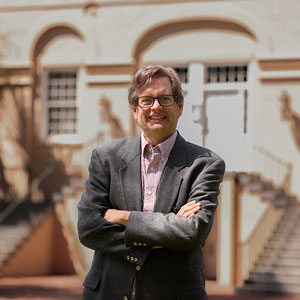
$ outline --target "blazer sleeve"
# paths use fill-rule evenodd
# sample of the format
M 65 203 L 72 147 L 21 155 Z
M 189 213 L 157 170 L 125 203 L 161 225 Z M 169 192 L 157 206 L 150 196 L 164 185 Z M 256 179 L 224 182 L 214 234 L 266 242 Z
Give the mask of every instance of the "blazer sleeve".
M 78 204 L 78 233 L 80 242 L 87 247 L 94 250 L 113 255 L 126 260 L 132 263 L 142 265 L 150 251 L 151 247 L 138 248 L 125 245 L 125 227 L 117 224 L 113 224 L 105 220 L 103 216 L 105 211 L 111 207 L 109 200 L 110 177 L 109 175 L 102 165 L 96 150 L 94 150 L 92 154 L 91 161 L 89 167 L 89 176 L 85 185 L 85 190 Z
M 125 235 L 126 245 L 129 246 L 138 241 L 141 241 L 153 246 L 161 246 L 173 250 L 191 251 L 200 246 L 205 242 L 212 225 L 214 213 L 217 206 L 217 199 L 219 192 L 219 185 L 223 179 L 225 168 L 225 162 L 220 158 L 206 158 L 199 159 L 203 164 L 203 159 L 207 160 L 205 168 L 199 167 L 202 164 L 195 162 L 194 166 L 190 167 L 190 171 L 188 166 L 185 174 L 183 177 L 183 181 L 182 185 L 188 185 L 187 190 L 185 203 L 194 200 L 201 202 L 201 208 L 194 216 L 189 218 L 176 215 L 174 212 L 165 214 L 158 212 L 149 213 L 137 212 L 132 212 L 127 223 Z M 159 199 L 159 201 L 168 201 L 168 199 Z

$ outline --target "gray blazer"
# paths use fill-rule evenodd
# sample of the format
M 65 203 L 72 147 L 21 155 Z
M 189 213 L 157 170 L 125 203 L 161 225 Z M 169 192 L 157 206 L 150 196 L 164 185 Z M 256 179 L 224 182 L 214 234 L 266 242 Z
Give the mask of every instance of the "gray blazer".
M 93 151 L 89 168 L 89 177 L 86 183 L 86 189 L 78 205 L 79 214 L 78 225 L 79 238 L 82 244 L 89 248 L 95 250 L 92 266 L 84 282 L 83 300 L 111 300 L 130 299 L 131 292 L 134 281 L 136 282 L 136 300 L 196 300 L 207 299 L 205 289 L 202 247 L 212 226 L 213 218 L 217 205 L 217 197 L 219 193 L 219 185 L 222 181 L 225 169 L 225 163 L 221 158 L 211 151 L 202 147 L 187 142 L 178 134 L 177 138 L 162 175 L 158 190 L 153 213 L 142 213 L 142 207 L 141 156 L 141 143 L 140 136 L 116 140 L 103 145 Z M 132 211 L 126 227 L 108 222 L 103 217 L 103 213 L 109 208 Z M 201 201 L 201 209 L 192 217 L 188 218 L 175 215 L 185 203 L 192 200 Z M 152 245 L 164 247 L 160 249 L 152 249 Z

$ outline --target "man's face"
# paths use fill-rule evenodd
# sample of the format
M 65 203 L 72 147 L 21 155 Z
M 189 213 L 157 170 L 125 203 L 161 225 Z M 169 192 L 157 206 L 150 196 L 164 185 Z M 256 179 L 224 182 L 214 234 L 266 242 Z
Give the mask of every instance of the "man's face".
M 183 104 L 179 104 L 175 103 L 174 105 L 166 107 L 161 107 L 156 99 L 152 107 L 146 108 L 142 108 L 138 106 L 132 107 L 133 116 L 136 121 L 141 128 L 148 139 L 148 141 L 157 141 L 157 144 L 165 140 L 175 132 L 177 125 L 178 120 L 182 113 L 183 108 Z M 139 93 L 139 97 L 143 96 L 147 96 L 156 97 L 163 95 L 173 95 L 171 83 L 168 77 L 159 77 L 157 78 L 153 78 L 150 84 L 146 85 Z

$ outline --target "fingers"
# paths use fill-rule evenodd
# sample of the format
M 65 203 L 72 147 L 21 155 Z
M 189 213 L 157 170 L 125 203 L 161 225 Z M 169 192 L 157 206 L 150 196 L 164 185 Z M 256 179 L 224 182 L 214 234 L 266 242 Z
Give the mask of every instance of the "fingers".
M 112 222 L 113 224 L 114 217 L 116 210 L 114 209 L 107 209 L 104 215 L 104 219 L 109 222 Z
M 190 201 L 181 207 L 181 208 L 177 214 L 178 215 L 182 216 L 189 217 L 193 216 L 196 212 L 200 210 L 201 203 L 199 202 L 194 201 Z

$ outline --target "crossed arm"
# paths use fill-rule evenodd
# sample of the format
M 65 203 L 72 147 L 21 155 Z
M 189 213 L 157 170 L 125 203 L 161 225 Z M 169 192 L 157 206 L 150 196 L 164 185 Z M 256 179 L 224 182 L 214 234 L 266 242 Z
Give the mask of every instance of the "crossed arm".
M 115 224 L 126 226 L 128 220 L 131 213 L 130 211 L 113 209 L 109 209 L 105 212 L 104 217 L 104 219 L 109 222 Z M 194 200 L 189 202 L 182 206 L 180 210 L 178 211 L 177 215 L 188 217 L 192 217 L 200 208 L 201 203 Z
M 113 209 L 109 209 L 105 212 L 104 217 L 104 219 L 109 222 L 115 224 L 117 224 L 125 226 L 127 225 L 127 222 L 131 213 L 130 211 Z M 194 200 L 190 202 L 189 202 L 182 206 L 180 210 L 178 211 L 177 215 L 188 217 L 188 218 L 191 217 L 200 209 L 201 203 Z M 163 248 L 160 246 L 154 246 L 152 248 L 154 249 L 159 248 Z
M 145 252 L 145 256 L 139 253 L 139 264 L 143 264 L 147 256 L 147 250 L 154 246 L 159 246 L 178 251 L 190 251 L 204 242 L 210 229 L 215 209 L 217 205 L 217 196 L 219 192 L 219 184 L 222 180 L 225 166 L 221 159 L 208 158 L 202 159 L 202 157 L 190 168 L 180 175 L 184 178 L 178 200 L 182 205 L 177 214 L 156 212 L 150 213 L 144 213 L 140 211 L 130 211 L 113 209 L 110 200 L 109 193 L 111 188 L 109 172 L 104 167 L 108 168 L 107 163 L 103 163 L 99 158 L 99 153 L 94 151 L 89 169 L 90 175 L 86 183 L 86 189 L 78 205 L 79 214 L 78 223 L 79 240 L 87 247 L 105 253 L 109 253 L 126 259 L 127 255 L 135 256 L 134 252 Z M 146 243 L 150 247 L 134 247 L 136 241 Z M 117 194 L 111 195 L 111 201 L 115 201 Z M 185 198 L 189 198 L 189 202 L 184 204 Z

